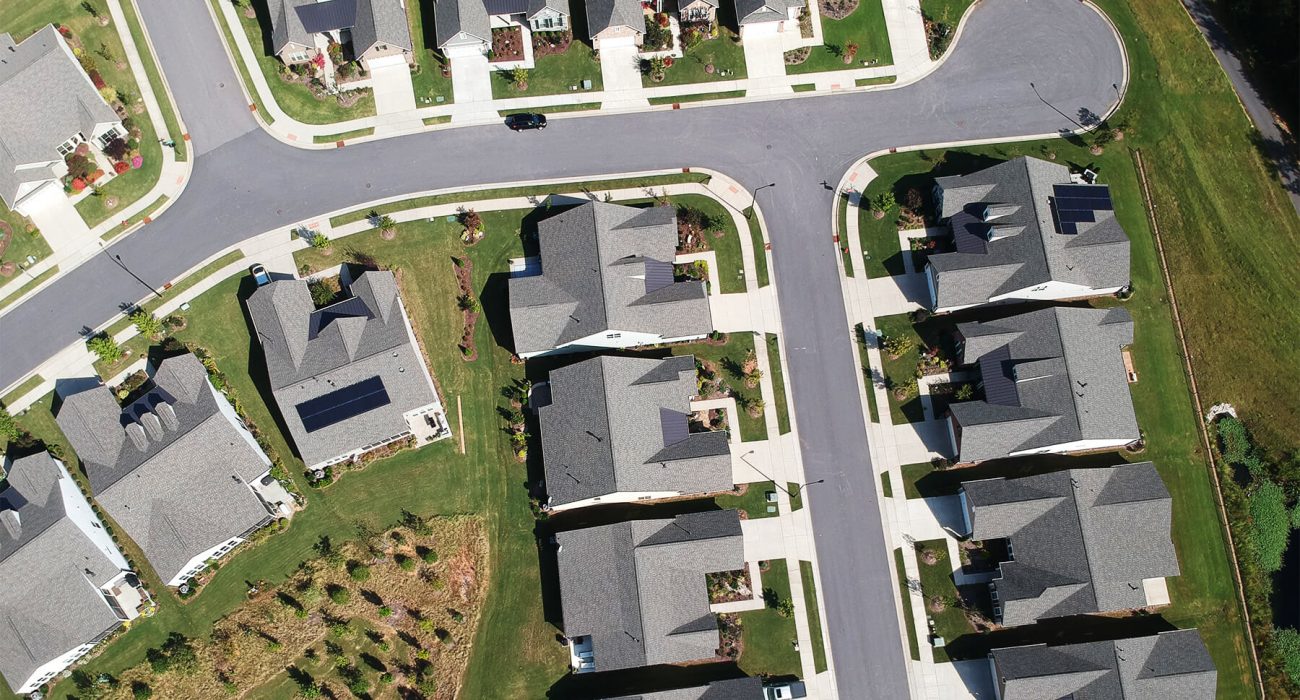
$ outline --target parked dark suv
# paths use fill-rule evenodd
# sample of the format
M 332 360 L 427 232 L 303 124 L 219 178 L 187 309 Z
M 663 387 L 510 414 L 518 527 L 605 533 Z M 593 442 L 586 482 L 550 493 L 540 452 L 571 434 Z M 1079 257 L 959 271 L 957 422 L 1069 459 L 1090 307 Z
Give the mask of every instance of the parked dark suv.
M 544 129 L 547 125 L 547 119 L 545 115 L 534 113 L 521 113 L 511 115 L 506 118 L 505 123 L 511 130 L 518 131 L 533 129 Z

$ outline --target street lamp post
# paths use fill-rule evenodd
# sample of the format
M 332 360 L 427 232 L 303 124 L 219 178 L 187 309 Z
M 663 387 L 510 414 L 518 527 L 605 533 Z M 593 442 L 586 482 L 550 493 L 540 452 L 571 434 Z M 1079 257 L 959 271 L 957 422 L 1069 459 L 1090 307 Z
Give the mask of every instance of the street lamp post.
M 753 212 L 757 202 L 757 195 L 760 190 L 767 188 L 774 187 L 778 184 L 774 182 L 757 187 L 753 192 L 751 207 L 746 212 L 746 219 L 752 218 Z
M 156 296 L 160 299 L 163 299 L 163 295 L 159 291 L 136 274 L 130 269 L 126 265 L 122 260 L 120 255 L 110 254 L 105 248 L 104 253 L 122 269 L 147 288 Z

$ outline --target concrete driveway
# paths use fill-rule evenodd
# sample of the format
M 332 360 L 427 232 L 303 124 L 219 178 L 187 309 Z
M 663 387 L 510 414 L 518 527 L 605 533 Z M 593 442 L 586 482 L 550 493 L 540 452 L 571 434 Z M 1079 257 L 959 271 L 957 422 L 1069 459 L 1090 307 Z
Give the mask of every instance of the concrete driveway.
M 90 239 L 90 231 L 70 199 L 55 182 L 43 186 L 28 197 L 23 206 L 55 255 L 75 249 Z
M 378 115 L 384 115 L 411 111 L 417 108 L 412 84 L 410 70 L 404 58 L 399 55 L 376 59 L 369 62 L 371 74 L 371 81 Z
M 784 61 L 783 34 L 772 32 L 763 33 L 759 32 L 751 33 L 747 31 L 743 45 L 746 64 L 747 74 L 751 80 L 767 78 L 784 78 L 786 74 Z M 761 87 L 757 89 L 764 92 L 776 91 L 778 86 L 781 91 L 790 92 L 789 87 L 781 85 L 771 88 Z M 751 94 L 756 89 L 751 88 Z
M 632 37 L 616 37 L 602 40 L 600 46 L 600 61 L 604 90 L 607 96 L 607 101 L 619 101 L 619 93 L 626 95 L 623 99 L 631 98 L 626 93 L 631 90 L 640 90 L 642 86 L 637 47 Z
M 449 57 L 452 75 L 454 102 L 457 106 L 478 102 L 492 101 L 491 70 L 487 57 L 479 52 L 474 52 Z

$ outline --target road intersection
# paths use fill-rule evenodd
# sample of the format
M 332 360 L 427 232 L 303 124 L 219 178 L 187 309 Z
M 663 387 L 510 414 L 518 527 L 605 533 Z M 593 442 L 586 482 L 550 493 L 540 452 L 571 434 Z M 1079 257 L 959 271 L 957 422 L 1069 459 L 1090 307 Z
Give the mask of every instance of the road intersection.
M 1125 81 L 1124 55 L 1108 22 L 1089 5 L 1072 0 L 987 0 L 972 13 L 948 59 L 923 81 L 891 90 L 553 120 L 545 133 L 513 134 L 499 125 L 467 127 L 393 138 L 329 151 L 296 149 L 267 136 L 252 117 L 206 3 L 139 0 L 139 9 L 189 133 L 194 157 L 193 173 L 182 196 L 155 222 L 111 245 L 111 252 L 147 282 L 160 284 L 238 241 L 333 210 L 418 191 L 695 166 L 723 172 L 750 189 L 776 182 L 759 196 L 770 235 L 789 358 L 791 396 L 800 431 L 806 479 L 826 481 L 809 494 L 828 628 L 841 698 L 902 697 L 909 695 L 889 547 L 884 536 L 857 388 L 848 378 L 858 371 L 841 294 L 831 227 L 834 184 L 864 154 L 894 147 L 1049 135 L 1076 128 L 1079 115 L 1108 113 Z M 105 254 L 81 265 L 6 314 L 0 324 L 0 386 L 6 386 L 149 292 Z

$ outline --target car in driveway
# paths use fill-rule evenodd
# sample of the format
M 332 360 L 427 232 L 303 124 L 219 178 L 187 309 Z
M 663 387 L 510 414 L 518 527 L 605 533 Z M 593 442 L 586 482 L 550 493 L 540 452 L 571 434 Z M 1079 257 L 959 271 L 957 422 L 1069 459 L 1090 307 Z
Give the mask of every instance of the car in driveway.
M 505 121 L 506 126 L 512 130 L 517 131 L 536 129 L 545 129 L 547 125 L 547 118 L 544 114 L 534 113 L 521 113 L 509 115 Z
M 765 700 L 791 700 L 808 697 L 805 684 L 800 681 L 792 681 L 794 682 L 769 684 L 764 686 Z
M 251 266 L 249 271 L 258 287 L 263 286 L 270 283 L 271 279 L 268 272 L 264 266 L 259 263 Z

